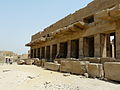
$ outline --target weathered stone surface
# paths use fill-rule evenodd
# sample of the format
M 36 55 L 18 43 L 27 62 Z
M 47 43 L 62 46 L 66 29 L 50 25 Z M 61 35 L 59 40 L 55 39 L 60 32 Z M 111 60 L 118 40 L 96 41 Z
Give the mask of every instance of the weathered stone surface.
M 110 12 L 110 16 L 115 17 L 119 17 L 120 15 L 120 4 L 116 5 L 115 7 L 111 8 Z
M 71 73 L 78 74 L 82 75 L 83 74 L 87 72 L 87 66 L 89 62 L 87 61 L 72 61 L 70 62 L 72 66 L 72 68 Z
M 95 79 L 95 77 L 102 78 L 103 76 L 103 68 L 102 64 L 90 63 L 88 65 L 87 71 L 90 77 L 94 77 Z
M 89 61 L 91 63 L 100 63 L 100 58 L 94 57 L 87 57 L 80 59 L 83 61 Z
M 101 63 L 104 64 L 106 62 L 115 62 L 115 59 L 113 58 L 107 57 L 103 58 L 105 57 L 101 58 Z
M 109 14 L 109 10 L 103 10 L 101 11 L 97 13 L 96 12 L 96 16 L 95 14 L 96 19 L 104 19 L 102 20 L 106 19 L 105 20 L 110 18 Z
M 32 59 L 25 59 L 25 64 L 28 65 L 32 65 L 34 62 L 34 60 Z
M 47 60 L 45 59 L 41 59 L 41 66 L 44 67 L 44 65 Z
M 110 80 L 120 81 L 120 63 L 118 62 L 105 62 L 104 64 L 104 68 L 105 78 L 106 78 Z
M 72 63 L 71 65 L 70 61 L 61 61 L 60 70 L 62 72 L 71 72 L 72 68 Z
M 68 61 L 63 61 L 61 62 L 60 71 L 62 72 L 66 72 L 76 74 L 81 74 L 81 75 L 87 72 L 87 64 L 90 62 L 86 61 L 72 61 L 66 60 Z
M 71 14 L 52 25 L 51 25 L 47 28 L 45 28 L 42 32 L 38 32 L 38 33 L 32 36 L 31 42 L 26 45 L 31 47 L 31 54 L 30 52 L 31 58 L 38 56 L 41 58 L 46 58 L 47 56 L 52 60 L 58 56 L 56 55 L 58 55 L 60 59 L 57 60 L 56 58 L 56 61 L 61 64 L 61 61 L 66 60 L 75 61 L 71 59 L 61 59 L 62 58 L 69 58 L 74 57 L 76 58 L 81 57 L 79 58 L 86 57 L 94 56 L 96 57 L 114 57 L 116 54 L 116 58 L 120 58 L 120 33 L 120 26 L 119 22 L 120 16 L 120 5 L 117 5 L 120 3 L 119 0 L 94 0 L 84 8 L 79 10 L 73 14 Z M 92 63 L 102 63 L 112 61 L 112 60 L 105 59 L 101 58 L 101 62 L 99 58 L 83 58 L 82 61 L 89 61 Z M 114 43 L 109 40 L 111 36 L 112 36 L 116 37 L 111 41 L 116 41 L 116 44 L 112 45 L 112 49 L 110 48 L 111 44 L 109 43 Z M 75 44 L 75 45 L 71 43 L 73 40 L 79 40 L 79 44 Z M 47 50 L 46 47 L 49 46 L 50 46 L 49 55 L 46 54 Z M 40 51 L 38 55 L 38 52 L 34 51 L 35 49 L 39 50 L 40 48 L 41 53 Z M 54 51 L 53 49 L 53 46 L 55 45 L 57 46 Z M 65 43 L 64 44 L 61 49 L 61 43 Z M 44 66 L 44 62 L 43 60 L 42 66 Z M 80 47 L 76 50 L 75 49 L 76 47 Z M 41 49 L 44 48 L 44 50 Z M 91 38 L 92 36 L 92 40 Z M 94 41 L 93 39 L 94 37 Z M 79 52 L 79 56 L 78 54 Z
M 60 67 L 60 64 L 57 64 L 49 62 L 45 62 L 44 64 L 44 68 L 55 71 L 59 71 Z
M 25 61 L 20 59 L 21 60 L 17 60 L 17 64 L 20 65 L 26 64 L 25 63 Z
M 33 58 L 34 62 L 34 65 L 41 66 L 41 62 L 43 62 L 37 58 Z

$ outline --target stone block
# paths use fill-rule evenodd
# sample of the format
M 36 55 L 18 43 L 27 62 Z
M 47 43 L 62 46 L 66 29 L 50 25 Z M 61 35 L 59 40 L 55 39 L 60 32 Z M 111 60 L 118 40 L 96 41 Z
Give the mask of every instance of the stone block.
M 41 59 L 41 66 L 44 67 L 44 65 L 47 60 L 45 59 Z
M 71 73 L 75 74 L 79 74 L 82 75 L 87 72 L 87 66 L 89 62 L 87 61 L 72 61 L 70 62 L 72 66 L 72 68 Z
M 34 65 L 41 66 L 42 61 L 37 58 L 33 58 L 34 62 Z
M 59 71 L 60 67 L 60 64 L 57 64 L 49 62 L 45 62 L 44 64 L 44 68 L 55 71 Z
M 32 59 L 24 59 L 25 61 L 26 66 L 27 65 L 31 65 L 34 64 L 34 60 Z
M 94 57 L 93 58 L 89 58 L 89 62 L 92 63 L 100 63 L 100 58 Z
M 95 57 L 87 57 L 80 59 L 83 61 L 89 61 L 91 63 L 100 63 L 100 60 L 102 59 Z
M 70 73 L 72 69 L 72 63 L 71 65 L 70 61 L 61 61 L 60 70 L 60 72 L 66 72 Z
M 21 60 L 17 60 L 17 64 L 20 65 L 26 64 L 25 63 L 25 61 L 20 59 Z
M 120 81 L 120 62 L 105 62 L 104 64 L 104 68 L 105 78 L 109 79 L 110 80 Z
M 106 62 L 115 62 L 115 58 L 107 57 L 103 57 L 102 59 L 101 57 L 101 62 L 99 63 L 104 64 Z
M 119 17 L 120 15 L 120 4 L 118 5 L 117 5 L 114 7 L 110 9 L 110 16 L 113 17 Z
M 109 14 L 109 10 L 103 10 L 95 14 L 95 18 L 98 19 L 100 19 L 105 20 L 110 18 Z
M 87 71 L 90 77 L 96 78 L 94 77 L 102 78 L 104 74 L 103 72 L 103 68 L 102 64 L 93 63 L 89 63 L 88 66 Z

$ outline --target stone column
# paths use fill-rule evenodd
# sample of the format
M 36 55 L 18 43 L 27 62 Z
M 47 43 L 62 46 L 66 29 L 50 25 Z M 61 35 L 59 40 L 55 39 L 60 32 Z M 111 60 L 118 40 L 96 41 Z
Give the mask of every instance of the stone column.
M 30 52 L 30 58 L 33 58 L 33 49 L 31 47 Z
M 35 57 L 34 54 L 34 47 L 33 50 L 33 59 Z
M 71 40 L 68 41 L 67 52 L 67 58 L 70 58 L 71 56 Z
M 116 35 L 116 58 L 119 58 L 120 60 L 120 22 L 117 22 L 117 27 L 115 35 L 116 33 L 115 37 Z
M 94 36 L 94 56 L 97 57 L 101 57 L 101 36 L 102 35 L 98 34 Z
M 101 34 L 101 57 L 107 57 L 107 47 L 106 44 L 107 46 L 106 41 L 107 43 L 106 39 L 107 41 L 106 36 L 105 34 Z
M 50 45 L 50 60 L 52 60 L 52 45 Z
M 88 38 L 85 37 L 83 40 L 83 47 L 84 51 L 82 52 L 84 52 L 84 56 L 87 57 L 89 56 L 89 43 L 88 45 L 89 41 L 88 43 Z
M 38 58 L 38 48 L 36 48 L 36 58 Z
M 42 48 L 40 48 L 40 60 L 42 57 Z
M 57 56 L 60 52 L 60 43 L 57 43 Z
M 79 41 L 79 58 L 80 58 L 84 57 L 83 50 L 83 38 L 80 38 Z
M 106 35 L 106 39 L 107 43 L 106 41 L 107 47 L 107 57 L 111 57 L 111 53 L 110 42 L 110 34 L 108 34 Z
M 47 47 L 45 45 L 45 49 L 44 53 L 45 51 L 44 56 L 46 60 L 47 58 L 47 54 L 46 53 Z

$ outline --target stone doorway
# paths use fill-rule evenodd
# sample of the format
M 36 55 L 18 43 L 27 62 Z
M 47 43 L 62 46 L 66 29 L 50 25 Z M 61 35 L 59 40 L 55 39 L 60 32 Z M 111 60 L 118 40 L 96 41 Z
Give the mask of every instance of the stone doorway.
M 34 49 L 34 58 L 36 58 L 36 49 Z
M 66 42 L 62 43 L 60 43 L 60 53 L 59 54 L 60 58 L 66 58 L 67 56 L 68 47 L 67 49 L 68 46 L 68 43 Z
M 84 40 L 84 56 L 87 57 L 94 57 L 94 37 L 92 36 L 90 37 L 85 37 Z
M 50 58 L 50 46 L 47 46 L 46 49 L 46 58 L 49 62 Z
M 57 44 L 56 44 L 52 46 L 52 59 L 54 60 L 56 58 L 57 52 Z
M 37 58 L 41 59 L 40 58 L 40 48 L 38 48 L 38 52 L 37 55 L 38 53 Z
M 45 47 L 40 48 L 42 49 L 41 52 L 42 50 L 41 54 L 41 57 L 42 59 L 45 58 Z
M 74 58 L 79 58 L 79 40 L 72 40 L 71 43 L 71 57 Z
M 110 57 L 115 58 L 116 56 L 116 42 L 115 33 L 109 33 L 111 34 L 107 34 L 107 42 L 106 40 L 107 44 L 106 47 L 107 45 L 107 57 Z

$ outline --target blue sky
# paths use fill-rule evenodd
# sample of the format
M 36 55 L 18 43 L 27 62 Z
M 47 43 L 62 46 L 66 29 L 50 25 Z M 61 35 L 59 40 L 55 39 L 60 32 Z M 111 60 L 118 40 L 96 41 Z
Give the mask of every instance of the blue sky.
M 36 33 L 42 30 L 52 24 L 66 16 L 85 6 L 90 2 L 93 0 L 0 0 L 0 50 L 6 50 L 13 51 L 19 54 L 26 53 L 28 53 L 27 52 L 29 48 L 25 47 L 25 44 L 29 42 L 31 40 L 31 36 Z

